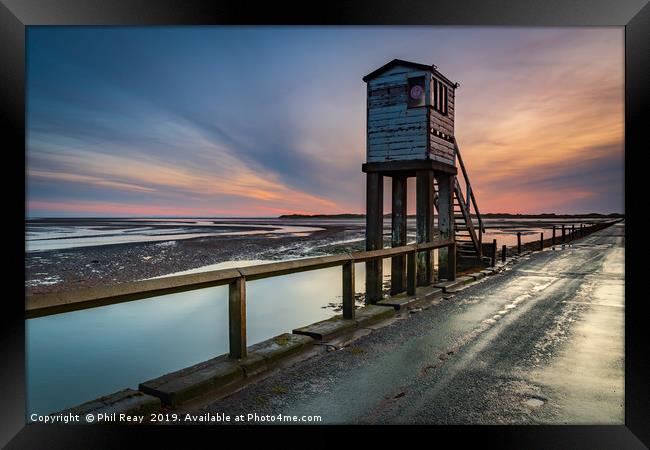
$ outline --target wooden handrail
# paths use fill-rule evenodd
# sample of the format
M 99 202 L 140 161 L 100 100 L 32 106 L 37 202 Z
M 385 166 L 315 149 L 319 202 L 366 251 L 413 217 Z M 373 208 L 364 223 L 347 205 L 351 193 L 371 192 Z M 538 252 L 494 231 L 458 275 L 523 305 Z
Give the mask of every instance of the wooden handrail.
M 412 244 L 398 247 L 328 256 L 299 259 L 237 268 L 217 270 L 194 274 L 180 275 L 69 291 L 28 295 L 25 302 L 26 318 L 32 318 L 144 299 L 170 294 L 229 284 L 242 277 L 249 281 L 343 265 L 350 261 L 356 263 L 402 255 L 417 251 L 425 251 L 455 245 L 454 240 L 437 240 L 428 243 Z
M 480 236 L 482 231 L 479 228 L 479 237 L 477 237 L 471 217 L 471 213 L 469 205 L 466 204 L 464 199 L 462 195 L 462 190 L 457 178 L 456 177 L 454 188 L 456 192 L 456 196 L 461 207 L 461 213 L 462 213 L 467 226 L 467 230 L 478 253 L 479 257 L 482 255 L 481 240 Z
M 479 233 L 485 233 L 485 229 L 483 225 L 482 220 L 474 194 L 462 157 L 456 140 L 454 137 L 454 145 L 456 153 L 458 157 L 459 164 L 468 190 L 468 195 L 471 199 L 472 205 L 473 206 L 477 216 L 479 224 Z
M 32 318 L 91 308 L 113 304 L 133 301 L 175 293 L 200 289 L 228 284 L 242 275 L 237 269 L 223 269 L 213 271 L 130 282 L 90 288 L 42 294 L 27 295 L 25 301 L 26 318 Z

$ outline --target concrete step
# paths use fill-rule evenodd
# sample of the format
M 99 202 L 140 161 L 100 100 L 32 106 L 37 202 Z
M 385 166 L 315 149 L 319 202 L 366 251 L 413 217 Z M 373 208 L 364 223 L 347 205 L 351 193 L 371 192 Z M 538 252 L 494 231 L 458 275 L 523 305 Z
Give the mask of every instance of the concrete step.
M 320 341 L 328 341 L 345 333 L 352 332 L 355 328 L 369 325 L 391 317 L 395 312 L 395 309 L 380 305 L 368 305 L 356 310 L 354 319 L 343 319 L 341 315 L 303 327 L 293 330 L 293 333 L 298 334 L 305 335 Z
M 485 277 L 485 274 L 479 271 L 480 272 L 471 273 L 466 276 L 468 276 L 472 277 L 475 280 L 479 280 Z
M 62 411 L 57 414 L 71 414 L 80 415 L 83 422 L 90 423 L 86 421 L 86 414 L 92 414 L 96 421 L 99 414 L 111 414 L 142 415 L 147 416 L 151 413 L 158 412 L 161 408 L 161 402 L 159 398 L 131 389 L 125 389 L 115 393 L 102 397 Z
M 396 311 L 414 306 L 424 301 L 433 300 L 442 297 L 443 291 L 441 288 L 421 287 L 416 294 L 416 296 L 410 296 L 406 294 L 401 294 L 392 296 L 379 302 L 378 305 L 393 307 Z
M 392 317 L 394 316 L 394 309 L 388 308 L 384 305 L 367 305 L 364 307 L 360 308 L 355 311 L 355 319 L 358 327 L 362 327 L 370 325 Z
M 249 348 L 248 353 L 261 356 L 269 366 L 283 359 L 301 352 L 307 349 L 313 345 L 314 340 L 307 336 L 289 333 L 285 333 L 275 337 L 261 342 L 254 345 Z
M 464 284 L 474 281 L 474 278 L 468 276 L 464 276 L 452 281 L 442 280 L 432 286 L 442 289 L 445 293 L 449 292 L 455 288 L 462 286 Z
M 228 392 L 244 383 L 245 378 L 252 377 L 270 369 L 283 360 L 311 348 L 314 342 L 312 338 L 295 334 L 285 333 L 254 345 L 248 349 L 248 357 L 237 360 L 231 359 L 226 354 L 142 383 L 139 387 L 140 391 L 158 398 L 163 405 L 175 406 L 209 393 Z
M 316 340 L 323 341 L 327 341 L 347 332 L 351 332 L 357 325 L 356 321 L 351 319 L 343 319 L 340 315 L 332 318 L 325 320 L 299 328 L 293 330 L 293 334 L 299 334 L 308 336 Z
M 139 389 L 143 392 L 159 398 L 164 405 L 175 406 L 209 392 L 219 389 L 223 389 L 235 384 L 243 379 L 245 375 L 244 370 L 236 360 L 229 359 L 227 354 L 217 357 L 178 371 L 167 374 L 140 384 Z M 262 359 L 258 357 L 256 361 L 261 363 Z

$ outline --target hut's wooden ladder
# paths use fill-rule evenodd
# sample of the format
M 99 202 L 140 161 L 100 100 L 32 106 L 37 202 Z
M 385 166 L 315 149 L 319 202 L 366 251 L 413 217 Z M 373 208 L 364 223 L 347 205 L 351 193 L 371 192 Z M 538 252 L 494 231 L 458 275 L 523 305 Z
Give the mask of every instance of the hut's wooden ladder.
M 465 195 L 458 180 L 458 174 L 454 179 L 454 229 L 455 239 L 457 243 L 457 251 L 459 258 L 474 258 L 480 260 L 483 258 L 482 249 L 482 239 L 485 229 L 464 163 L 458 145 L 454 139 L 455 151 L 467 191 Z M 435 192 L 434 203 L 437 210 L 438 204 L 438 189 L 437 182 L 435 182 Z M 473 221 L 472 214 L 474 214 L 477 220 L 476 225 Z

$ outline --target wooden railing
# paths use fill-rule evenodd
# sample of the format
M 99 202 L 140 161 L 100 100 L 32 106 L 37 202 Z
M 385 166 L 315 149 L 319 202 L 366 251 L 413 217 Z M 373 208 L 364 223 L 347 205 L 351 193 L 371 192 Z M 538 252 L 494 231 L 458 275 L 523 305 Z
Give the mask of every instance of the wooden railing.
M 501 259 L 505 261 L 506 255 L 520 254 L 524 251 L 533 251 L 542 250 L 545 248 L 568 244 L 572 241 L 586 236 L 595 232 L 599 231 L 624 220 L 625 219 L 617 219 L 594 223 L 578 223 L 577 229 L 575 224 L 571 224 L 571 228 L 566 228 L 566 224 L 549 224 L 552 232 L 550 238 L 544 238 L 544 232 L 540 233 L 540 238 L 523 243 L 521 232 L 517 232 L 517 244 L 509 247 L 503 245 L 501 251 Z M 561 230 L 561 234 L 557 235 L 556 230 Z M 496 243 L 494 249 L 496 253 Z
M 472 239 L 475 243 L 480 258 L 482 251 L 482 237 L 485 232 L 485 228 L 469 178 L 459 147 L 455 138 L 454 139 L 454 143 L 455 151 L 467 191 L 465 198 L 463 198 L 461 186 L 456 178 L 456 187 L 458 194 L 459 203 L 464 203 L 463 207 L 466 208 L 466 220 Z M 472 206 L 478 221 L 478 234 L 474 230 L 472 219 Z
M 467 199 L 466 203 L 469 207 L 470 200 L 473 207 L 478 220 L 479 228 L 479 233 L 485 233 L 485 228 L 483 225 L 482 219 L 474 193 L 471 187 L 471 185 L 459 148 L 454 137 L 454 144 L 456 153 L 463 176 L 467 190 Z
M 114 304 L 156 297 L 163 295 L 225 285 L 229 285 L 229 353 L 231 358 L 243 358 L 247 355 L 246 310 L 246 282 L 277 276 L 338 266 L 342 266 L 342 298 L 344 319 L 353 319 L 355 315 L 355 263 L 380 260 L 396 256 L 407 255 L 407 294 L 414 295 L 416 290 L 417 260 L 416 253 L 446 247 L 455 252 L 455 242 L 451 240 L 438 240 L 426 243 L 413 244 L 392 248 L 294 260 L 238 268 L 218 270 L 195 274 L 181 275 L 91 288 L 80 290 L 30 295 L 26 297 L 26 318 L 34 318 Z

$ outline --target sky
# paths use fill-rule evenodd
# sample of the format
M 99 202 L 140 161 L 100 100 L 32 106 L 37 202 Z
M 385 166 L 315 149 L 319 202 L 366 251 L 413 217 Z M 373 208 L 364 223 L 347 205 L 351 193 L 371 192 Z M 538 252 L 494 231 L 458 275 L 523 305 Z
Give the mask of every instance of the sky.
M 366 86 L 361 77 L 395 58 L 436 65 L 439 71 L 460 85 L 456 92 L 455 132 L 481 212 L 542 213 L 624 213 L 624 28 L 332 27 L 209 27 L 27 27 L 26 205 L 29 217 L 64 216 L 163 216 L 266 217 L 295 213 L 311 214 L 364 213 L 365 205 L 365 175 L 361 171 L 366 149 Z M 390 179 L 385 179 L 385 211 L 390 211 Z M 414 212 L 414 183 L 410 179 L 409 212 Z

